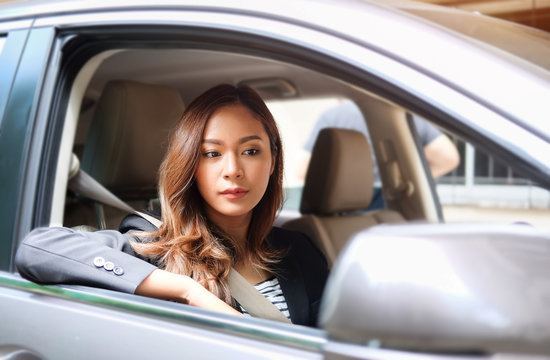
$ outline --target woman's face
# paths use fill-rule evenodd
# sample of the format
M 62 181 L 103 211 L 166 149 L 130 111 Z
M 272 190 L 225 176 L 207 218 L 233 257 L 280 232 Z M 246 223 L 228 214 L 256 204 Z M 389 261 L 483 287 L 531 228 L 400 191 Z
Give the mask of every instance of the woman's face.
M 212 221 L 241 217 L 247 219 L 251 214 L 252 209 L 256 206 L 263 196 L 267 187 L 274 165 L 268 136 L 261 122 L 255 118 L 247 108 L 241 105 L 234 105 L 224 107 L 216 111 L 208 121 L 203 135 L 201 155 L 196 175 L 196 180 L 199 191 L 206 203 L 207 214 Z

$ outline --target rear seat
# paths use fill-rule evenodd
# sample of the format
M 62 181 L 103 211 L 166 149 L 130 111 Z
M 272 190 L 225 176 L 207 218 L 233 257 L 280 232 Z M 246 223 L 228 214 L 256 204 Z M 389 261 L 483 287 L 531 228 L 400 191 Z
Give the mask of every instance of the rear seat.
M 319 134 L 313 150 L 305 181 L 300 208 L 302 216 L 282 224 L 284 228 L 300 231 L 309 236 L 324 253 L 330 267 L 352 234 L 360 230 L 382 223 L 401 223 L 406 220 L 397 212 L 388 210 L 363 211 L 371 202 L 373 191 L 373 165 L 370 145 L 362 133 L 352 130 L 333 128 L 322 129 Z

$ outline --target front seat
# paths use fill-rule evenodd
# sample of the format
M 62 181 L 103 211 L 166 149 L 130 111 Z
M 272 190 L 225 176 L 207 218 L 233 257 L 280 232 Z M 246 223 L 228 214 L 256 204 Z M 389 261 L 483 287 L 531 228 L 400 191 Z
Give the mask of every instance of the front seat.
M 358 231 L 382 223 L 398 223 L 406 221 L 398 212 L 387 210 L 363 211 L 371 202 L 373 191 L 373 164 L 370 145 L 364 135 L 357 131 L 338 128 L 326 128 L 320 132 L 314 146 L 304 185 L 300 208 L 302 216 L 296 219 L 286 222 L 282 227 L 302 232 L 309 236 L 324 253 L 330 266 L 351 236 Z
M 82 157 L 82 169 L 112 191 L 123 197 L 129 198 L 141 193 L 156 194 L 157 172 L 167 147 L 170 133 L 182 117 L 184 105 L 180 95 L 175 89 L 166 86 L 125 80 L 115 80 L 106 84 L 98 103 L 88 134 Z
M 169 142 L 169 135 L 181 118 L 184 110 L 184 104 L 178 91 L 166 86 L 126 80 L 115 80 L 107 83 L 98 102 L 88 133 L 82 156 L 81 167 L 88 174 L 122 199 L 146 201 L 157 197 L 157 180 L 158 170 Z M 111 226 L 116 226 L 124 214 L 112 219 Z

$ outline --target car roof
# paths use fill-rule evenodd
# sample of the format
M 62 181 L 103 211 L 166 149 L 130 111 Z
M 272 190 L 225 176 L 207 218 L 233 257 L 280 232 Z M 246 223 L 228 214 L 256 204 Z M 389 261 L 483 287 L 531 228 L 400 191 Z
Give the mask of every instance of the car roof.
M 420 18 L 431 27 L 431 31 L 447 31 L 460 34 L 465 38 L 487 44 L 515 55 L 550 71 L 550 34 L 542 31 L 514 23 L 486 16 L 476 12 L 469 12 L 454 8 L 404 0 L 318 0 L 314 2 L 306 0 L 282 0 L 275 3 L 270 1 L 245 1 L 229 2 L 222 0 L 209 0 L 197 2 L 196 0 L 160 0 L 153 3 L 147 0 L 92 1 L 58 0 L 17 0 L 0 4 L 0 20 L 8 20 L 68 14 L 77 12 L 111 10 L 175 9 L 220 10 L 227 12 L 260 14 L 265 17 L 278 17 L 328 28 L 335 32 L 348 35 L 365 33 L 359 29 L 364 20 L 363 16 L 366 10 L 376 10 L 396 19 Z M 332 20 L 330 24 L 325 23 L 327 18 Z M 304 11 L 311 9 L 316 11 Z
M 66 1 L 37 0 L 33 1 L 18 1 L 0 5 L 0 19 L 11 20 L 78 13 L 89 13 L 98 11 L 181 10 L 207 11 L 252 16 L 295 24 L 339 37 L 373 50 L 416 69 L 423 74 L 436 79 L 488 106 L 546 139 L 550 139 L 550 122 L 546 121 L 546 103 L 550 95 L 550 37 L 547 33 L 508 22 L 450 8 L 409 1 L 385 0 L 322 0 L 318 1 L 298 0 L 229 2 L 222 0 L 191 1 L 187 0 L 159 0 L 152 3 L 148 0 L 116 1 Z
M 92 1 L 62 0 L 17 0 L 0 4 L 0 20 L 47 16 L 86 11 L 109 10 L 137 10 L 147 8 L 166 9 L 177 7 L 192 9 L 216 9 L 243 13 L 254 12 L 266 15 L 293 18 L 297 21 L 324 24 L 336 31 L 341 24 L 353 23 L 358 18 L 346 18 L 345 22 L 334 20 L 331 24 L 326 24 L 327 15 L 333 14 L 332 18 L 338 18 L 338 12 L 349 15 L 360 9 L 377 7 L 389 10 L 397 16 L 402 16 L 406 13 L 438 25 L 442 28 L 457 32 L 467 37 L 495 46 L 533 62 L 546 69 L 550 69 L 550 47 L 535 45 L 550 44 L 550 34 L 533 28 L 483 15 L 477 12 L 469 12 L 454 8 L 412 1 L 394 0 L 317 0 L 313 3 L 306 0 L 282 0 L 274 4 L 270 1 L 241 1 L 229 3 L 223 0 L 190 1 L 186 0 L 162 0 L 152 3 L 146 0 Z M 313 8 L 317 11 L 300 12 L 296 10 Z M 503 31 L 509 36 L 502 36 Z

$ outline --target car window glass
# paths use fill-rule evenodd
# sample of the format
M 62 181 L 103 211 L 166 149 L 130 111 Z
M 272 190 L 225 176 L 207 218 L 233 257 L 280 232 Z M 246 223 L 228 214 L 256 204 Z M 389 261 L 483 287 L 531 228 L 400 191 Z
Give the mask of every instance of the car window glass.
M 448 133 L 443 131 L 457 149 L 461 162 L 449 173 L 435 178 L 436 188 L 442 208 L 444 218 L 446 222 L 476 222 L 480 221 L 497 222 L 525 222 L 541 228 L 550 229 L 550 192 L 539 187 L 529 180 L 523 177 L 512 168 L 490 155 Z M 311 149 L 323 117 L 332 110 L 343 107 L 351 101 L 336 97 L 319 99 L 285 100 L 268 101 L 268 105 L 278 123 L 283 141 L 285 156 L 285 175 L 284 180 L 285 196 L 284 211 L 298 211 Z M 338 124 L 335 119 L 330 126 L 350 128 L 349 124 Z M 374 186 L 382 185 L 378 179 Z M 423 131 L 421 126 L 419 136 L 423 136 Z M 415 123 L 419 127 L 420 118 Z
M 507 164 L 463 141 L 452 137 L 455 144 L 460 154 L 461 161 L 459 166 L 449 173 L 436 179 L 437 190 L 446 222 L 476 221 L 519 222 L 524 222 L 543 229 L 550 229 L 550 192 L 537 186 L 531 181 L 523 177 Z

